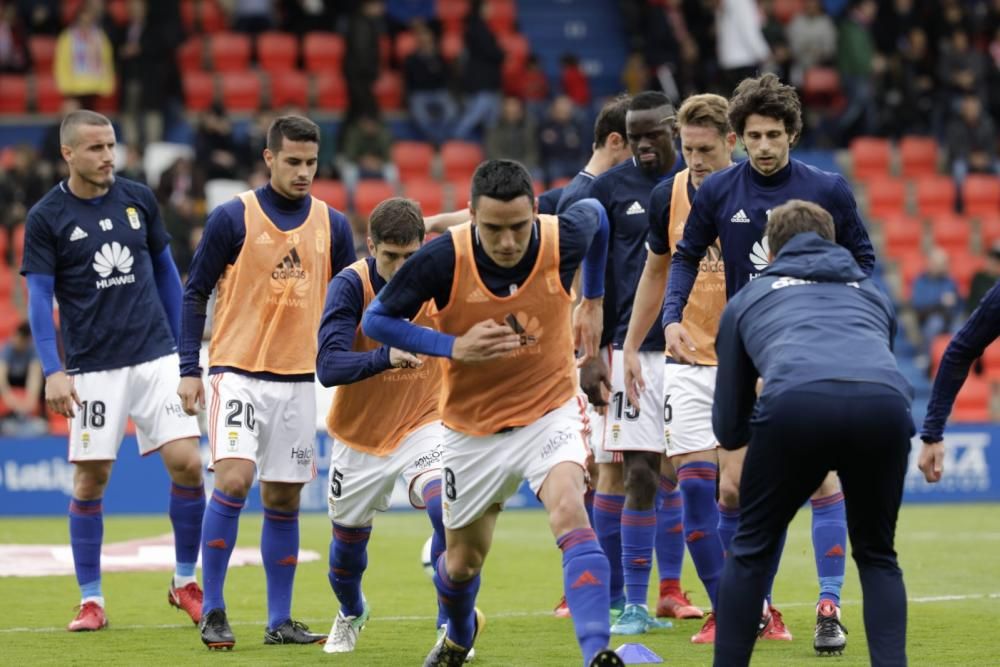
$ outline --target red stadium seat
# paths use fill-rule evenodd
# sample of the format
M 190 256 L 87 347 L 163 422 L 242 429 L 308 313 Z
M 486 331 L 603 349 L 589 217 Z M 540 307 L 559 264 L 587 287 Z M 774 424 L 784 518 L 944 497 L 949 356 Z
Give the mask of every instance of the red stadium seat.
M 903 215 L 898 215 L 893 217 L 886 218 L 881 228 L 883 235 L 883 250 L 889 257 L 898 258 L 913 252 L 920 252 L 924 234 L 922 222 L 918 219 Z
M 982 361 L 983 374 L 989 381 L 994 382 L 1000 381 L 1000 343 L 994 342 L 988 346 L 981 357 Z
M 12 269 L 6 265 L 6 261 L 4 257 L 4 261 L 0 265 L 0 304 L 12 307 L 11 297 L 14 287 L 14 275 Z
M 471 193 L 471 173 L 470 175 L 454 180 L 449 180 L 447 184 L 451 194 L 451 203 L 450 210 L 460 210 L 468 207 Z
M 245 72 L 250 65 L 251 45 L 250 39 L 246 34 L 231 32 L 219 32 L 209 37 L 209 50 L 212 67 L 217 72 Z
M 517 9 L 514 0 L 487 0 L 487 17 L 486 22 L 490 29 L 497 35 L 503 35 L 515 32 L 515 26 L 517 13 Z
M 451 62 L 458 58 L 464 48 L 464 34 L 460 31 L 456 32 L 445 32 L 442 37 L 440 47 L 442 57 L 446 62 Z
M 74 21 L 80 8 L 83 4 L 85 0 L 62 0 L 61 5 L 61 15 L 63 24 L 69 24 Z
M 127 0 L 111 0 L 107 4 L 106 12 L 114 24 L 120 27 L 126 25 L 129 19 L 128 4 Z
M 956 398 L 951 416 L 951 420 L 955 422 L 990 422 L 991 412 L 990 407 L 991 393 L 989 383 L 983 379 L 969 375 Z
M 441 146 L 441 156 L 445 181 L 459 182 L 471 179 L 472 175 L 476 168 L 484 159 L 482 148 L 478 143 L 458 141 L 448 141 Z
M 784 24 L 788 23 L 803 10 L 803 4 L 802 0 L 774 0 L 772 7 L 773 16 L 780 22 Z
M 290 70 L 278 73 L 272 73 L 270 77 L 270 101 L 272 109 L 290 106 L 303 109 L 309 106 L 309 77 L 304 73 L 297 70 Z
M 521 66 L 526 63 L 530 50 L 530 46 L 526 38 L 521 33 L 509 33 L 496 36 L 499 44 L 506 54 L 505 65 L 511 61 Z
M 403 104 L 403 80 L 400 74 L 392 70 L 384 69 L 379 76 L 373 87 L 373 92 L 377 100 L 380 111 L 393 111 L 401 109 Z
M 115 114 L 121 109 L 119 97 L 120 87 L 116 86 L 111 95 L 96 97 L 94 105 L 94 110 L 103 114 Z
M 852 173 L 854 180 L 860 181 L 875 177 L 888 177 L 890 173 L 891 155 L 891 146 L 887 139 L 871 137 L 859 137 L 852 140 L 849 148 L 852 164 Z
M 938 148 L 936 140 L 930 137 L 914 136 L 904 136 L 899 143 L 901 174 L 904 178 L 918 178 L 938 174 Z
M 982 268 L 984 261 L 981 256 L 973 254 L 966 248 L 959 248 L 951 249 L 945 248 L 949 255 L 949 274 L 954 280 L 963 296 L 968 294 L 974 274 Z
M 241 71 L 237 72 L 226 72 L 221 75 L 221 95 L 223 107 L 228 111 L 256 111 L 260 109 L 261 99 L 261 83 L 257 73 L 250 71 Z
M 206 72 L 196 71 L 183 73 L 182 80 L 186 108 L 190 111 L 205 111 L 215 102 L 215 84 L 214 75 Z
M 967 176 L 962 186 L 962 196 L 965 213 L 970 216 L 977 216 L 992 217 L 1000 215 L 1000 177 L 982 174 L 972 174 Z
M 423 216 L 435 215 L 443 212 L 444 196 L 444 188 L 439 182 L 428 179 L 421 179 L 404 182 L 403 191 L 404 196 L 417 201 L 420 204 Z
M 979 222 L 981 247 L 985 250 L 991 248 L 995 242 L 1000 241 L 1000 213 L 995 217 L 981 218 Z
M 53 65 L 56 43 L 56 38 L 44 35 L 34 35 L 28 38 L 28 47 L 35 72 L 49 74 L 53 73 Z
M 60 111 L 63 101 L 63 97 L 56 84 L 54 76 L 50 75 L 37 74 L 35 78 L 35 110 L 41 113 L 55 113 Z
M 872 175 L 865 183 L 868 203 L 868 215 L 873 218 L 882 220 L 905 213 L 906 209 L 906 190 L 904 182 L 900 180 L 881 175 L 877 177 Z
M 832 67 L 817 67 L 808 68 L 804 74 L 803 87 L 803 102 L 808 107 L 818 107 L 826 109 L 839 107 L 842 103 L 841 85 L 838 71 Z
M 902 285 L 902 297 L 907 300 L 909 299 L 913 284 L 916 278 L 926 270 L 926 258 L 922 250 L 901 255 L 897 259 L 897 264 L 900 274 Z
M 225 13 L 215 0 L 201 0 L 198 4 L 200 8 L 200 13 L 198 19 L 202 32 L 209 33 L 217 33 L 225 30 L 227 26 L 227 18 Z
M 22 114 L 27 112 L 28 104 L 28 89 L 27 80 L 25 76 L 4 75 L 0 75 L 0 113 L 9 114 Z
M 192 71 L 199 71 L 203 69 L 204 55 L 204 42 L 202 38 L 198 36 L 194 36 L 187 39 L 177 50 L 177 61 L 182 73 Z
M 379 39 L 380 68 L 383 69 L 390 67 L 393 54 L 393 44 L 391 39 L 388 35 L 382 34 Z
M 317 179 L 312 182 L 311 194 L 315 197 L 325 202 L 330 206 L 342 212 L 346 211 L 348 206 L 348 195 L 346 187 L 339 181 L 332 179 Z
M 438 17 L 446 31 L 457 30 L 461 30 L 464 19 L 470 9 L 468 0 L 437 0 L 436 12 Z
M 258 62 L 261 68 L 270 73 L 283 73 L 296 69 L 298 58 L 298 40 L 293 34 L 275 31 L 270 31 L 259 34 L 256 39 L 256 49 Z
M 916 191 L 917 209 L 919 214 L 926 217 L 931 217 L 939 215 L 949 215 L 953 213 L 956 195 L 956 189 L 954 181 L 948 176 L 926 176 L 916 181 Z
M 385 181 L 379 180 L 360 180 L 354 192 L 354 210 L 358 216 L 367 219 L 371 212 L 378 204 L 386 199 L 393 197 L 396 193 L 392 185 Z
M 412 179 L 426 179 L 430 177 L 432 163 L 434 156 L 434 148 L 426 142 L 414 141 L 396 141 L 392 147 L 392 160 L 398 169 L 400 181 L 405 182 Z
M 971 227 L 967 221 L 957 216 L 953 215 L 941 215 L 931 218 L 931 231 L 934 244 L 949 252 L 968 252 L 971 238 Z
M 315 78 L 316 96 L 316 105 L 319 109 L 341 111 L 347 108 L 348 98 L 346 86 L 342 75 L 339 70 L 332 70 L 327 73 L 317 74 Z
M 930 371 L 932 376 L 935 375 L 940 364 L 941 359 L 951 339 L 951 334 L 941 334 L 934 338 L 930 346 Z
M 409 55 L 416 51 L 417 47 L 417 40 L 415 36 L 411 31 L 406 30 L 398 33 L 396 36 L 393 48 L 395 62 L 402 64 Z
M 0 228 L 0 270 L 8 266 L 9 237 L 6 229 Z
M 330 32 L 308 32 L 303 39 L 303 52 L 305 69 L 311 72 L 322 73 L 340 73 L 345 47 L 343 38 L 338 34 Z
M 196 0 L 181 0 L 180 7 L 180 16 L 187 35 L 198 31 L 197 18 L 196 12 L 197 12 Z

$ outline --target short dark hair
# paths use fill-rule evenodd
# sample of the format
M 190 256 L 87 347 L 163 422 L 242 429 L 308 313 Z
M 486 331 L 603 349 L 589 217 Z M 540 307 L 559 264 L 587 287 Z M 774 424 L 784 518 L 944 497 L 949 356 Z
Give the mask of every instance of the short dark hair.
M 755 114 L 782 121 L 788 134 L 795 140 L 799 138 L 802 128 L 802 116 L 801 103 L 797 93 L 793 87 L 782 83 L 774 73 L 769 73 L 757 78 L 746 78 L 737 86 L 729 103 L 729 117 L 730 125 L 741 138 L 745 129 L 747 119 L 750 115 Z
M 101 114 L 90 110 L 82 109 L 68 113 L 61 123 L 59 136 L 61 145 L 73 146 L 75 141 L 76 128 L 81 125 L 102 126 L 112 126 L 111 121 L 105 116 Z
M 655 109 L 665 106 L 673 108 L 673 104 L 665 94 L 659 91 L 644 91 L 633 96 L 629 104 L 628 111 L 641 111 Z
M 287 115 L 276 118 L 271 124 L 267 133 L 267 149 L 276 154 L 281 150 L 284 138 L 293 141 L 319 143 L 320 132 L 317 124 L 305 117 L 295 115 Z
M 471 191 L 471 201 L 474 208 L 480 196 L 485 196 L 502 201 L 508 202 L 522 196 L 527 196 L 530 202 L 534 203 L 534 190 L 531 177 L 527 169 L 517 161 L 505 159 L 486 160 L 477 167 L 472 178 Z
M 797 234 L 809 232 L 814 232 L 824 239 L 832 242 L 835 241 L 835 229 L 832 216 L 826 209 L 814 203 L 797 199 L 793 199 L 771 210 L 765 231 L 770 252 L 776 256 L 788 241 Z
M 425 234 L 425 227 L 420 206 L 416 201 L 401 197 L 392 197 L 382 201 L 373 209 L 369 217 L 369 234 L 374 244 L 389 243 L 405 247 L 415 241 L 423 242 Z
M 594 129 L 594 142 L 596 147 L 600 148 L 604 146 L 611 133 L 619 133 L 624 139 L 627 134 L 625 119 L 631 99 L 627 94 L 622 94 L 606 103 L 601 109 L 596 119 Z

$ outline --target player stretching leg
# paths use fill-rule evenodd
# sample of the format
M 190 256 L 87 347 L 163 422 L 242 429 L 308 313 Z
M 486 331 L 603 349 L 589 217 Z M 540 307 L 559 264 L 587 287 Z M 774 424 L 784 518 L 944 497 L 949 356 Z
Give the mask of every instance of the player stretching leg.
M 460 664 L 466 658 L 485 622 L 475 609 L 481 570 L 491 544 L 496 521 L 504 503 L 526 479 L 549 513 L 550 526 L 563 553 L 564 586 L 585 664 L 624 664 L 608 647 L 608 563 L 590 527 L 583 502 L 585 482 L 582 401 L 578 394 L 571 325 L 571 283 L 582 261 L 588 326 L 595 330 L 600 322 L 607 225 L 602 208 L 588 199 L 573 206 L 557 218 L 537 215 L 530 176 L 520 163 L 502 160 L 483 162 L 474 173 L 470 205 L 472 221 L 429 243 L 405 264 L 364 315 L 364 333 L 390 346 L 450 359 L 445 368 L 441 418 L 447 427 L 443 457 L 444 519 L 448 549 L 437 562 L 435 583 L 448 618 L 447 630 L 425 660 L 425 667 Z M 431 298 L 439 310 L 435 317 L 439 332 L 409 322 Z M 586 352 L 596 354 L 596 341 L 588 337 Z
M 308 194 L 318 163 L 319 129 L 312 121 L 295 115 L 276 118 L 268 131 L 264 160 L 271 171 L 269 184 L 219 205 L 208 217 L 203 237 L 193 258 L 185 292 L 181 350 L 181 382 L 177 390 L 189 415 L 205 407 L 205 395 L 198 360 L 209 294 L 218 288 L 209 353 L 212 390 L 208 418 L 216 485 L 204 517 L 202 552 L 205 597 L 200 639 L 209 649 L 231 649 L 236 642 L 227 619 L 223 590 L 230 557 L 237 538 L 239 517 L 256 472 L 265 516 L 260 546 L 267 583 L 268 619 L 263 641 L 268 644 L 302 644 L 324 642 L 326 637 L 291 619 L 291 596 L 299 548 L 299 506 L 301 487 L 314 477 L 316 334 L 330 277 L 355 260 L 352 234 L 345 217 Z
M 328 577 L 341 606 L 324 648 L 327 653 L 352 652 L 371 611 L 360 586 L 368 561 L 367 548 L 375 512 L 387 510 L 397 477 L 405 480 L 413 507 L 426 510 L 433 526 L 432 559 L 444 552 L 445 540 L 441 516 L 440 446 L 444 436 L 438 408 L 443 363 L 437 357 L 423 361 L 403 350 L 382 346 L 359 330 L 363 313 L 394 274 L 422 245 L 425 226 L 416 202 L 395 197 L 380 203 L 370 215 L 368 244 L 371 257 L 355 262 L 331 281 L 320 329 L 316 376 L 324 386 L 338 386 L 326 421 L 333 440 L 329 476 L 329 514 L 333 526 Z M 434 305 L 429 302 L 414 321 L 420 326 L 432 326 L 430 315 Z M 445 624 L 440 611 L 438 626 Z
M 99 630 L 107 625 L 101 582 L 101 550 L 103 539 L 102 499 L 129 417 L 136 423 L 139 449 L 143 456 L 158 451 L 171 478 L 169 512 L 174 534 L 176 567 L 167 595 L 170 604 L 185 611 L 196 624 L 201 618 L 202 592 L 194 578 L 205 502 L 196 420 L 184 414 L 172 389 L 177 380 L 177 340 L 180 327 L 181 284 L 155 197 L 148 187 L 113 175 L 115 133 L 107 117 L 82 109 L 68 114 L 60 127 L 61 150 L 70 174 L 28 212 L 22 270 L 29 289 L 29 320 L 46 378 L 45 395 L 48 409 L 70 419 L 69 459 L 74 465 L 73 494 L 69 509 L 70 540 L 81 597 L 79 612 L 68 627 L 68 631 Z M 53 295 L 59 303 L 66 368 L 60 363 L 52 309 Z

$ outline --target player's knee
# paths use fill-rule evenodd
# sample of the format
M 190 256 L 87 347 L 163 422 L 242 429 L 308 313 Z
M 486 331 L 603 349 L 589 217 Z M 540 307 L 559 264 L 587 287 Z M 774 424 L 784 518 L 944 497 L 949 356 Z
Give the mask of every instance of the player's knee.
M 569 531 L 589 527 L 589 520 L 582 498 L 562 496 L 556 503 L 549 508 L 549 520 L 552 533 L 557 537 Z
M 813 495 L 812 498 L 824 498 L 836 494 L 841 490 L 841 486 L 839 478 L 835 472 L 831 472 L 826 477 L 818 489 Z
M 77 465 L 74 471 L 73 485 L 75 497 L 81 500 L 93 500 L 101 497 L 110 477 L 110 466 L 94 465 Z
M 200 457 L 195 456 L 173 461 L 167 466 L 169 475 L 174 482 L 186 486 L 200 486 L 203 480 L 202 471 L 202 465 Z
M 637 463 L 627 466 L 625 477 L 625 488 L 628 501 L 632 506 L 641 509 L 648 509 L 653 507 L 659 480 L 659 472 L 658 468 Z
M 215 483 L 215 488 L 228 496 L 239 498 L 246 498 L 252 485 L 252 476 L 249 480 L 243 475 L 234 472 L 224 475 L 216 474 Z
M 449 549 L 445 552 L 445 561 L 448 577 L 455 582 L 467 581 L 473 578 L 481 571 L 484 561 L 484 554 L 475 549 L 466 546 Z
M 728 508 L 735 509 L 739 507 L 739 479 L 723 475 L 719 481 L 719 500 L 721 504 Z

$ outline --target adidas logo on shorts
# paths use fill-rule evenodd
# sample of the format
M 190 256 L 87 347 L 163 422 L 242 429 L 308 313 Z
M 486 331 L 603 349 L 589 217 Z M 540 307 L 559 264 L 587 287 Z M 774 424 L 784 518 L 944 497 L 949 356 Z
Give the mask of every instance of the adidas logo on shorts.
M 750 220 L 742 208 L 737 213 L 732 216 L 731 221 L 733 223 L 750 223 Z

